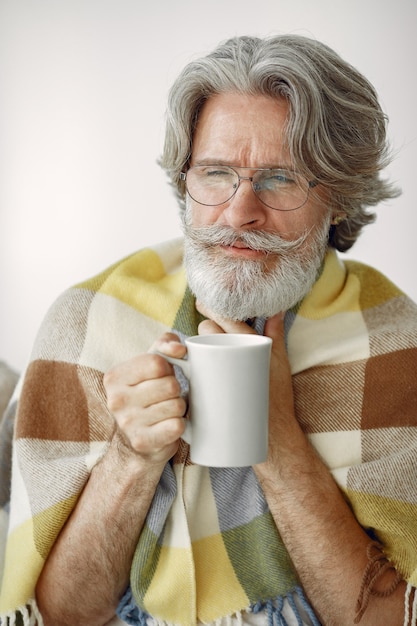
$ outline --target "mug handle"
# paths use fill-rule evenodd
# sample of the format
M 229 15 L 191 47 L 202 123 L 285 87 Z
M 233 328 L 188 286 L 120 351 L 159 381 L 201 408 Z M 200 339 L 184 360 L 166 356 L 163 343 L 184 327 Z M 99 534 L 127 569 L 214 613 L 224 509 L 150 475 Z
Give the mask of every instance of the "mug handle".
M 190 380 L 190 363 L 184 359 L 180 359 L 168 356 L 156 350 L 152 352 L 162 357 L 171 364 L 176 365 L 181 368 L 185 376 Z M 186 419 L 186 423 L 185 430 L 181 437 L 187 444 L 191 445 L 192 433 L 192 427 L 190 419 Z

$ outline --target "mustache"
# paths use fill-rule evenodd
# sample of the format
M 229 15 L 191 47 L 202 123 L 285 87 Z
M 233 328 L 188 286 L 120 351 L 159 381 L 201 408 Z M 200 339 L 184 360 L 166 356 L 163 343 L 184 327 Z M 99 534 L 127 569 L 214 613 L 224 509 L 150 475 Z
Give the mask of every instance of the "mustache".
M 199 227 L 193 227 L 184 221 L 184 234 L 188 237 L 190 241 L 208 248 L 215 246 L 232 246 L 238 243 L 250 249 L 264 252 L 267 254 L 282 254 L 297 250 L 303 246 L 312 229 L 306 229 L 298 238 L 291 240 L 285 239 L 275 233 L 260 230 L 238 231 L 229 226 L 215 224 Z

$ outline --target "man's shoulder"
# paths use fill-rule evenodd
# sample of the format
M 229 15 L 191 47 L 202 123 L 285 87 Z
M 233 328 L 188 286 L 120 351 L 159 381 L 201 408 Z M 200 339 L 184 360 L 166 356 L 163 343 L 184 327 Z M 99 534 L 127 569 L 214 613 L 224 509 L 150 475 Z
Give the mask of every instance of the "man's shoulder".
M 383 273 L 374 267 L 359 261 L 349 259 L 344 261 L 347 272 L 347 276 L 358 282 L 359 288 L 361 309 L 366 310 L 378 307 L 387 307 L 401 315 L 402 310 L 406 309 L 413 312 L 416 317 L 417 313 L 417 304 L 399 287 L 389 278 Z M 417 323 L 417 317 L 415 319 Z
M 98 274 L 65 290 L 53 303 L 47 312 L 39 330 L 33 352 L 35 358 L 59 359 L 79 363 L 82 354 L 101 351 L 120 353 L 119 346 L 133 343 L 139 335 L 149 337 L 171 328 L 184 299 L 187 284 L 182 264 L 182 240 L 176 239 L 139 250 L 125 257 Z M 89 358 L 89 363 L 97 360 Z
M 183 238 L 178 238 L 141 248 L 116 261 L 98 273 L 67 288 L 54 300 L 46 317 L 53 316 L 60 312 L 66 316 L 71 315 L 71 311 L 82 311 L 88 309 L 92 300 L 99 294 L 105 295 L 124 300 L 130 292 L 137 292 L 141 285 L 156 285 L 170 277 L 174 277 L 183 273 Z
M 355 320 L 361 325 L 366 317 L 366 324 L 371 326 L 375 332 L 387 328 L 396 328 L 413 329 L 413 335 L 417 330 L 417 305 L 406 294 L 381 272 L 367 264 L 342 257 L 333 249 L 329 249 L 319 278 L 311 291 L 302 302 L 297 312 L 299 317 L 310 321 L 338 319 Z
M 106 283 L 115 279 L 140 279 L 152 282 L 158 281 L 163 277 L 182 270 L 183 249 L 183 238 L 179 238 L 151 245 L 142 248 L 117 261 L 99 273 L 73 286 L 71 289 L 84 289 L 96 292 L 101 290 Z

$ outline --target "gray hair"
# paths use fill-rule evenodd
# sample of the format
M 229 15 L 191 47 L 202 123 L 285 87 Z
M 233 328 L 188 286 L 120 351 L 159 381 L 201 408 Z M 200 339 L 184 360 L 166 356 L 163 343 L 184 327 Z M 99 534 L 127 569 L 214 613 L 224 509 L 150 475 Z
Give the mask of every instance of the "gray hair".
M 329 244 L 341 251 L 348 250 L 357 239 L 363 227 L 375 220 L 375 215 L 366 210 L 382 201 L 399 196 L 399 190 L 381 177 L 381 170 L 390 162 L 390 153 L 386 132 L 387 117 L 381 109 L 375 89 L 366 78 L 328 46 L 315 40 L 296 35 L 281 35 L 263 39 L 245 36 L 230 39 L 206 56 L 191 62 L 185 67 L 171 88 L 168 101 L 165 142 L 160 164 L 166 170 L 177 193 L 180 206 L 184 207 L 185 189 L 179 175 L 188 165 L 192 149 L 192 139 L 200 111 L 205 101 L 216 94 L 229 92 L 285 98 L 289 104 L 289 116 L 286 129 L 288 146 L 295 168 L 309 180 L 314 180 L 326 188 L 333 212 L 346 214 L 346 219 L 330 229 Z

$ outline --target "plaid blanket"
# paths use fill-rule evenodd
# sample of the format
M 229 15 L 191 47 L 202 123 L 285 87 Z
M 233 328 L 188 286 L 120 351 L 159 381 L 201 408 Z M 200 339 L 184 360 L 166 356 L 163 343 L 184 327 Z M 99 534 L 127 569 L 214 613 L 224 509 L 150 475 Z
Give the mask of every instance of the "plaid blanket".
M 101 377 L 107 369 L 146 350 L 161 333 L 172 328 L 182 336 L 196 334 L 199 317 L 187 286 L 182 263 L 182 242 L 177 240 L 135 253 L 98 276 L 65 292 L 51 308 L 40 331 L 24 378 L 17 410 L 13 458 L 10 511 L 0 603 L 0 624 L 41 624 L 34 595 L 37 579 L 51 547 L 72 510 L 94 464 L 106 452 L 114 421 L 108 411 Z M 348 499 L 360 524 L 382 542 L 386 555 L 413 586 L 417 584 L 417 306 L 377 271 L 356 262 L 342 262 L 334 251 L 328 252 L 320 279 L 296 311 L 288 311 L 286 318 L 288 352 L 292 369 L 298 420 Z M 218 469 L 198 467 L 189 462 L 185 443 L 163 473 L 134 556 L 128 598 L 136 607 L 137 624 L 148 614 L 162 622 L 192 626 L 198 620 L 206 623 L 245 610 L 258 610 L 285 597 L 292 603 L 294 594 L 302 595 L 296 576 L 251 468 Z M 0 528 L 5 526 L 9 512 L 3 488 Z

